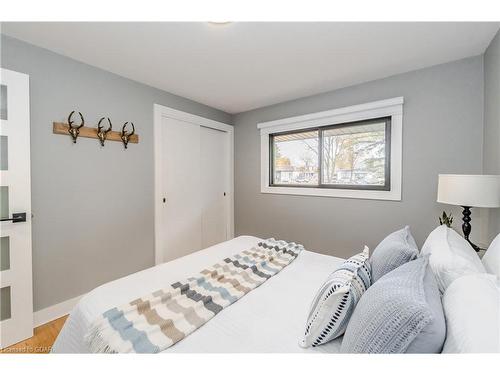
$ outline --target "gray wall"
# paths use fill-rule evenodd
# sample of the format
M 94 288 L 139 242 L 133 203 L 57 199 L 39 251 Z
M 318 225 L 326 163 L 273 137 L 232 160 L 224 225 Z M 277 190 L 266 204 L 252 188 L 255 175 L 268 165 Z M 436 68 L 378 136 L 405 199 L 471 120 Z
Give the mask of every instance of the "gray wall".
M 486 51 L 484 57 L 484 77 L 485 87 L 484 100 L 485 98 L 484 113 L 485 126 L 484 133 L 484 151 L 483 155 L 484 171 L 485 174 L 500 174 L 500 30 Z M 500 209 L 489 209 L 489 235 L 491 241 L 496 234 L 500 233 Z
M 365 243 L 373 247 L 389 232 L 409 223 L 420 245 L 436 222 L 436 217 L 442 209 L 452 209 L 436 203 L 437 173 L 481 173 L 483 156 L 483 92 L 487 95 L 485 143 L 490 140 L 490 131 L 500 134 L 498 126 L 498 43 L 498 35 L 485 56 L 485 74 L 487 88 L 483 88 L 483 57 L 476 57 L 235 115 L 235 215 L 236 233 L 280 237 L 301 242 L 311 249 L 339 256 L 353 255 Z M 8 37 L 1 36 L 1 67 L 30 74 L 33 232 L 34 306 L 38 310 L 79 295 L 103 283 L 154 265 L 153 230 L 153 102 L 228 123 L 233 122 L 230 115 L 191 101 L 135 82 Z M 403 162 L 403 201 L 396 202 L 260 194 L 260 142 L 256 124 L 260 122 L 403 95 L 405 99 Z M 69 111 L 79 109 L 91 124 L 104 115 L 111 117 L 116 128 L 125 121 L 134 121 L 142 142 L 124 151 L 120 143 L 108 142 L 102 150 L 96 140 L 82 139 L 74 146 L 68 137 L 52 134 L 52 121 L 64 121 Z M 490 170 L 489 160 L 499 160 L 497 142 L 491 146 L 485 145 L 484 168 Z M 458 221 L 460 217 L 459 210 L 453 209 Z
M 455 208 L 436 203 L 436 197 L 438 173 L 482 173 L 483 115 L 483 58 L 479 56 L 334 91 L 247 112 L 235 116 L 235 229 L 237 234 L 249 234 L 263 237 L 274 236 L 303 243 L 307 248 L 324 253 L 345 257 L 360 251 L 364 243 L 372 248 L 388 233 L 409 224 L 419 244 L 423 242 L 428 234 L 437 224 L 437 217 L 443 209 L 454 212 L 458 223 L 461 216 Z M 260 194 L 260 139 L 256 124 L 261 122 L 389 98 L 404 95 L 403 146 L 403 196 L 401 202 L 264 194 Z
M 155 89 L 2 35 L 1 56 L 1 67 L 30 74 L 32 187 L 34 307 L 36 311 L 84 293 L 101 284 L 154 265 L 153 146 L 153 104 L 157 103 L 231 124 L 231 115 L 180 97 Z M 97 140 L 80 139 L 76 145 L 71 144 L 70 137 L 52 134 L 52 121 L 65 121 L 69 112 L 74 109 L 82 111 L 88 124 L 94 124 L 102 116 L 110 116 L 116 129 L 126 121 L 134 121 L 141 143 L 130 145 L 126 152 L 119 142 L 109 142 L 102 149 Z

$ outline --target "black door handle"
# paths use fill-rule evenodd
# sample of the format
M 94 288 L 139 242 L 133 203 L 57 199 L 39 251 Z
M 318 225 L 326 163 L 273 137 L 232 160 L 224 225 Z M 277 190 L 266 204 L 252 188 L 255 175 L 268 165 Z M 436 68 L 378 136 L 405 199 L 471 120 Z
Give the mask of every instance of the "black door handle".
M 24 212 L 22 213 L 13 213 L 13 217 L 12 218 L 8 218 L 0 219 L 0 221 L 11 221 L 14 223 L 22 222 L 26 222 L 26 213 Z

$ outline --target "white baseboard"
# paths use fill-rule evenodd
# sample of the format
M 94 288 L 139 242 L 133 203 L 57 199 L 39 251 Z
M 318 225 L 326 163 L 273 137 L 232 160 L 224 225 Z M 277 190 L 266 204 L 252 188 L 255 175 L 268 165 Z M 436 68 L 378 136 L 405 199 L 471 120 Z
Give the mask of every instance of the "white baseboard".
M 83 296 L 81 295 L 54 305 L 50 306 L 44 309 L 34 312 L 33 316 L 34 328 L 44 324 L 68 314 Z

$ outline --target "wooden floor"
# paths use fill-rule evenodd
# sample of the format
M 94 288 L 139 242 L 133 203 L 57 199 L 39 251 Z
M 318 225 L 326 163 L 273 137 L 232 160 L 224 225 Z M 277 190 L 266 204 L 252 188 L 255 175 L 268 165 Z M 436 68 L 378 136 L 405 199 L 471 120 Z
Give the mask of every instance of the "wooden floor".
M 28 339 L 1 350 L 0 353 L 46 353 L 50 352 L 52 346 L 67 318 L 67 316 L 65 316 L 45 324 L 34 329 L 34 336 Z

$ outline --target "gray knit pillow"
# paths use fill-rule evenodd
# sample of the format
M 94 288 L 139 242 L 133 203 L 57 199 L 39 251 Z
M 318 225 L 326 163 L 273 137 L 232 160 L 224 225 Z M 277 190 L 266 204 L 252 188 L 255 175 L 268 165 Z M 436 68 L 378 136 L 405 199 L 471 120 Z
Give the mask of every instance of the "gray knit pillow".
M 428 264 L 428 257 L 423 257 L 407 263 L 384 276 L 370 287 L 363 295 L 358 303 L 345 332 L 340 352 L 349 353 L 439 353 L 442 348 L 446 334 L 446 326 L 439 292 L 436 281 Z
M 384 275 L 391 271 L 408 262 L 417 258 L 419 252 L 417 246 L 408 226 L 405 226 L 404 228 L 388 235 L 374 250 L 370 259 L 372 271 L 372 283 L 374 283 Z

